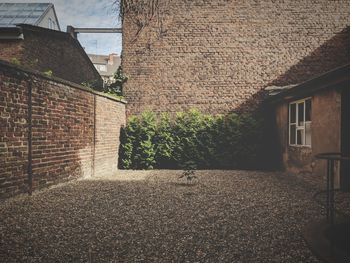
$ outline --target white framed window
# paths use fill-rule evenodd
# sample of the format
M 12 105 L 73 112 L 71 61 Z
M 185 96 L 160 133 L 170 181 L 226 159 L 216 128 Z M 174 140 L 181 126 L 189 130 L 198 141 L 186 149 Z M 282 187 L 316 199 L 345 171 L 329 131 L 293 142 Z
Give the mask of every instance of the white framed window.
M 50 18 L 48 18 L 48 28 L 51 29 L 55 30 L 56 28 L 56 24 L 54 20 Z
M 311 98 L 307 98 L 292 102 L 289 105 L 289 145 L 296 146 L 311 146 L 311 116 L 312 111 Z
M 52 29 L 52 22 L 53 22 L 51 18 L 48 18 L 48 28 L 51 29 Z
M 101 71 L 107 71 L 107 69 L 106 65 L 99 65 L 100 72 Z
M 106 73 L 107 69 L 107 66 L 102 64 L 94 64 L 95 68 L 99 71 L 105 71 Z

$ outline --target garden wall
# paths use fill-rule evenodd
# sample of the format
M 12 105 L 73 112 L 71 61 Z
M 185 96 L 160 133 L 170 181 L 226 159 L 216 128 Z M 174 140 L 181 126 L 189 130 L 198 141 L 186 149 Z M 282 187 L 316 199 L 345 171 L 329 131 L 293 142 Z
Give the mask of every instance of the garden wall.
M 59 183 L 74 178 L 107 175 L 115 173 L 117 169 L 120 127 L 125 124 L 125 102 L 95 92 L 82 86 L 56 78 L 48 77 L 44 75 L 0 62 L 0 197 L 7 197 Z

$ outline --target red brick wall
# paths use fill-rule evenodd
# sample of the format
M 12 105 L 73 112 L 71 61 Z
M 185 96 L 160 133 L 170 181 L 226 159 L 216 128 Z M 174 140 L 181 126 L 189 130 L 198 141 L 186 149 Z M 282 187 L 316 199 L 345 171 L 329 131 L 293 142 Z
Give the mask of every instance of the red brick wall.
M 123 25 L 123 52 L 122 61 L 124 72 L 130 77 L 124 89 L 128 101 L 127 110 L 128 114 L 138 113 L 146 109 L 172 112 L 195 107 L 205 112 L 224 113 L 233 110 L 246 110 L 255 106 L 263 94 L 259 92 L 266 86 L 298 83 L 338 66 L 350 62 L 348 26 L 350 22 L 350 1 L 346 0 L 331 1 L 327 0 L 312 1 L 302 0 L 288 0 L 282 1 L 268 0 L 262 1 L 244 0 L 180 0 L 178 1 L 168 1 L 170 6 L 164 6 L 162 13 L 164 17 L 161 37 L 155 32 L 160 30 L 156 19 L 143 29 L 136 39 L 137 27 L 133 21 L 135 17 L 127 13 Z
M 103 97 L 96 97 L 96 116 L 102 116 L 96 119 L 95 124 L 96 127 L 95 132 L 95 176 L 110 175 L 117 170 L 118 166 L 118 154 L 119 144 L 114 143 L 117 141 L 119 142 L 120 130 L 121 126 L 120 124 L 125 122 L 125 109 L 124 104 L 110 103 L 108 99 Z
M 15 193 L 27 191 L 28 181 L 27 183 L 28 149 L 28 123 L 27 119 L 28 113 L 28 94 L 27 83 L 25 80 L 17 79 L 11 75 L 4 74 L 2 69 L 0 66 L 0 196 L 7 196 Z
M 21 40 L 2 40 L 1 38 L 0 43 L 0 59 L 13 63 L 16 60 L 20 62 L 22 60 L 23 54 L 23 41 Z
M 28 168 L 29 153 L 32 153 L 33 190 L 44 187 L 74 178 L 113 174 L 117 171 L 120 126 L 125 124 L 125 104 L 116 100 L 99 95 L 78 85 L 61 80 L 44 77 L 32 72 L 25 71 L 1 62 L 0 63 L 0 153 L 0 197 L 6 197 L 29 191 Z M 29 136 L 32 142 L 30 152 Z M 29 95 L 31 88 L 31 101 Z
M 86 82 L 92 82 L 96 81 L 102 84 L 102 79 L 78 41 L 74 39 L 67 33 L 26 25 L 21 25 L 24 36 L 24 40 L 0 40 L 0 59 L 11 62 L 14 58 L 20 62 L 22 66 L 25 66 L 31 69 L 43 72 L 50 70 L 52 71 L 54 76 L 79 84 Z
M 94 95 L 81 90 L 75 89 L 65 85 L 53 82 L 43 82 L 39 80 L 32 84 L 32 131 L 33 153 L 33 173 L 35 176 L 35 183 L 34 187 L 50 184 L 54 184 L 65 179 L 82 176 L 91 176 L 93 143 L 94 109 Z

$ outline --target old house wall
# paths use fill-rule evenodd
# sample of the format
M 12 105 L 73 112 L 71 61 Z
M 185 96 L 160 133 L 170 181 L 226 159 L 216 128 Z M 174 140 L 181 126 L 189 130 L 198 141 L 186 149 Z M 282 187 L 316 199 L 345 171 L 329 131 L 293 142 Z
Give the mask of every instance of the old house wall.
M 0 69 L 0 197 L 6 197 L 29 191 L 30 168 L 32 170 L 33 184 L 33 190 L 37 189 L 75 178 L 105 175 L 110 175 L 117 171 L 119 140 L 119 133 L 121 126 L 125 124 L 125 104 L 115 99 L 96 94 L 92 91 L 72 83 L 55 78 L 49 78 L 34 72 L 26 71 L 2 62 L 0 62 Z
M 298 1 L 292 0 L 280 1 L 268 0 L 264 1 L 248 0 L 210 0 L 171 0 L 162 2 L 161 20 L 154 19 L 137 34 L 140 28 L 136 25 L 138 21 L 137 17 L 130 13 L 125 15 L 123 26 L 123 49 L 122 62 L 124 73 L 130 77 L 124 89 L 128 102 L 127 109 L 128 115 L 140 113 L 145 110 L 175 112 L 195 107 L 207 113 L 224 113 L 234 110 L 250 110 L 257 105 L 263 94 L 262 88 L 272 85 L 283 85 L 299 83 L 350 61 L 348 52 L 349 42 L 348 26 L 350 21 L 350 1 L 346 0 L 331 1 L 327 0 L 313 1 Z
M 322 179 L 326 174 L 326 162 L 315 158 L 316 154 L 328 152 L 340 152 L 341 146 L 341 96 L 340 92 L 334 89 L 325 90 L 312 96 L 312 102 L 311 147 L 305 146 L 289 146 L 289 141 L 288 110 L 289 103 L 285 102 L 276 106 L 276 120 L 278 131 L 278 138 L 281 148 L 281 153 L 283 157 L 283 165 L 285 170 L 292 173 L 313 174 L 317 175 Z M 338 171 L 336 181 L 339 182 L 339 167 L 335 167 Z
M 22 61 L 23 57 L 23 41 L 21 40 L 5 40 L 1 39 L 0 42 L 0 59 L 13 63 Z
M 52 71 L 53 75 L 60 78 L 79 84 L 89 82 L 102 84 L 102 79 L 78 41 L 74 39 L 67 33 L 26 25 L 21 25 L 24 36 L 24 40 L 0 40 L 0 59 L 11 62 L 15 59 L 23 66 L 42 72 Z

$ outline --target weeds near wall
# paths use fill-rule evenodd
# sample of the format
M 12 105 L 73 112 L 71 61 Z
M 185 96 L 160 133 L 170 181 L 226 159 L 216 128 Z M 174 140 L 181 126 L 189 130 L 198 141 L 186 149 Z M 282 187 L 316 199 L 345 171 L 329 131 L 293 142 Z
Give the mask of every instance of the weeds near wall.
M 113 79 L 114 77 L 114 82 L 106 86 L 103 91 L 104 92 L 112 94 L 119 96 L 123 96 L 123 85 L 128 79 L 128 77 L 124 74 L 121 66 L 119 66 L 117 70 L 114 74 Z
M 126 169 L 150 169 L 154 168 L 181 169 L 187 169 L 186 164 L 191 163 L 197 169 L 222 169 L 245 168 L 253 169 L 259 167 L 259 157 L 262 151 L 262 119 L 258 116 L 243 114 L 240 115 L 233 113 L 226 116 L 220 115 L 209 115 L 203 114 L 196 110 L 191 110 L 187 112 L 178 113 L 175 118 L 170 118 L 166 113 L 159 116 L 151 112 L 144 112 L 140 117 L 134 116 L 129 119 L 128 124 L 122 131 L 120 157 L 120 167 Z M 195 170 L 191 168 L 189 170 Z
M 19 61 L 20 60 L 14 57 L 13 56 L 10 60 L 10 64 L 11 63 L 15 65 L 20 66 L 21 64 L 21 62 Z
M 111 95 L 119 99 L 123 99 L 123 85 L 128 79 L 128 77 L 124 74 L 121 66 L 120 65 L 114 75 L 114 82 L 108 85 L 101 86 L 101 81 L 100 79 L 92 80 L 94 81 L 82 82 L 81 85 L 82 85 L 90 89 L 91 89 Z
M 48 77 L 52 77 L 53 75 L 53 71 L 50 69 L 47 70 L 42 73 Z

